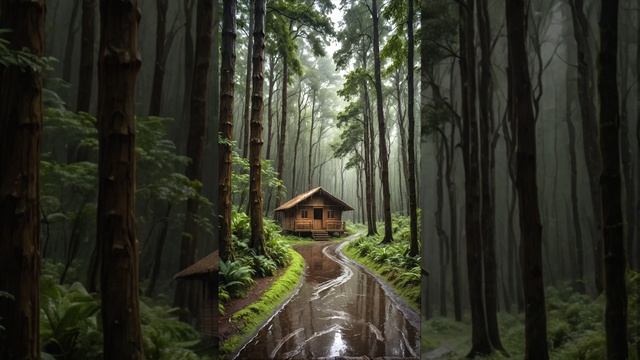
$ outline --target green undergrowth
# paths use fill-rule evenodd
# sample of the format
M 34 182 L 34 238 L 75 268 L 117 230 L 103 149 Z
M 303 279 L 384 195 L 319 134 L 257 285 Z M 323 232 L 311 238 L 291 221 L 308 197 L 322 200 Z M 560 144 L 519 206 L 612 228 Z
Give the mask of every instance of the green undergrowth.
M 606 342 L 604 330 L 604 296 L 595 299 L 575 292 L 568 287 L 560 288 L 551 288 L 546 289 L 547 309 L 547 333 L 550 358 L 556 360 L 600 360 L 606 358 Z M 471 347 L 470 330 L 470 320 L 467 314 L 461 323 L 448 318 L 435 318 L 422 322 L 422 348 L 423 355 L 435 349 L 452 349 L 448 359 L 463 359 Z M 524 358 L 524 314 L 502 313 L 498 315 L 502 342 L 510 358 L 519 359 Z M 628 311 L 629 327 L 629 360 L 639 360 L 636 350 L 639 329 L 637 307 L 638 287 L 640 280 L 639 274 L 630 272 L 628 278 L 629 307 Z M 506 359 L 503 354 L 496 353 L 486 359 Z
M 305 263 L 303 257 L 295 250 L 289 249 L 291 261 L 289 266 L 285 271 L 261 297 L 258 301 L 238 311 L 231 316 L 232 327 L 239 329 L 237 333 L 222 342 L 221 351 L 222 355 L 228 355 L 238 350 L 239 346 L 245 342 L 273 313 L 294 290 L 303 276 Z
M 394 241 L 389 244 L 381 244 L 382 235 L 362 237 L 352 241 L 342 250 L 345 254 L 370 270 L 390 285 L 398 295 L 404 299 L 415 311 L 420 312 L 420 282 L 421 278 L 420 267 L 420 256 L 412 257 L 408 255 L 409 243 L 409 218 L 404 216 L 393 216 L 393 233 Z M 361 227 L 357 227 L 353 230 L 361 230 Z M 382 228 L 378 234 L 383 234 Z

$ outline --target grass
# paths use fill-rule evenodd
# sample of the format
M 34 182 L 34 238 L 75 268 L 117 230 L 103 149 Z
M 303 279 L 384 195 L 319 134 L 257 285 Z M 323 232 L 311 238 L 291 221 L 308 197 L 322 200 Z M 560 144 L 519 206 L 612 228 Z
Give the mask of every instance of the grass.
M 227 355 L 237 351 L 240 346 L 266 321 L 291 293 L 295 289 L 303 275 L 305 263 L 303 258 L 296 250 L 288 249 L 291 256 L 291 263 L 285 271 L 261 297 L 258 301 L 238 311 L 231 316 L 230 320 L 235 328 L 241 329 L 235 334 L 221 344 L 221 354 Z
M 341 250 L 347 256 L 365 267 L 382 279 L 393 288 L 394 292 L 400 296 L 412 309 L 418 313 L 420 313 L 420 306 L 419 302 L 420 290 L 420 285 L 408 286 L 402 286 L 398 277 L 390 276 L 393 272 L 390 272 L 391 265 L 387 264 L 380 264 L 365 256 L 360 256 L 355 248 L 351 246 L 346 246 Z

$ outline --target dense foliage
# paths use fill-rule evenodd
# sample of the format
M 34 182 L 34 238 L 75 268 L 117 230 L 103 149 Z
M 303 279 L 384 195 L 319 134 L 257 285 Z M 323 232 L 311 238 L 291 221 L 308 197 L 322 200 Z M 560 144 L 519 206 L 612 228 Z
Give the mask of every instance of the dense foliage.
M 380 244 L 381 236 L 379 235 L 358 238 L 349 244 L 345 250 L 348 255 L 354 258 L 380 275 L 395 288 L 398 293 L 407 300 L 415 309 L 419 309 L 421 272 L 420 267 L 420 257 L 408 257 L 410 235 L 409 220 L 408 216 L 394 215 L 393 222 L 394 242 L 387 244 Z

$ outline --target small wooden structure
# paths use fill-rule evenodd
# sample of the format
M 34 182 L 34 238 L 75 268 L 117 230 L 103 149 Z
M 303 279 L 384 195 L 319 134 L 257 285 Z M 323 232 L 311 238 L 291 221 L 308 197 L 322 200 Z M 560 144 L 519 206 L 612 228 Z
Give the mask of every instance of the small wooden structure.
M 217 336 L 218 302 L 218 283 L 217 278 L 219 267 L 219 252 L 215 251 L 201 259 L 192 265 L 176 274 L 173 279 L 180 281 L 189 281 L 191 286 L 191 291 L 197 295 L 192 298 L 193 303 L 189 306 L 195 314 L 191 314 L 195 317 L 196 327 L 203 336 L 208 337 L 213 337 Z
M 342 219 L 342 212 L 355 210 L 343 201 L 328 192 L 321 187 L 317 187 L 306 192 L 298 195 L 283 204 L 275 210 L 282 228 L 285 232 L 301 234 L 310 234 L 316 239 L 322 239 L 327 237 L 331 234 L 343 235 L 345 231 L 345 225 Z

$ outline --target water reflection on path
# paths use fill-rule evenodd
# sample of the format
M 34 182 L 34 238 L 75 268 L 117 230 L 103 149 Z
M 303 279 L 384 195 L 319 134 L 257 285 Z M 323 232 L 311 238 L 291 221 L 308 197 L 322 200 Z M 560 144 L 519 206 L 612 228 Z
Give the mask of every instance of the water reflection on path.
M 304 283 L 298 294 L 276 315 L 240 353 L 236 359 L 318 359 L 342 356 L 349 357 L 365 356 L 369 357 L 408 358 L 416 357 L 419 352 L 419 331 L 406 320 L 403 314 L 386 295 L 376 280 L 358 268 L 347 263 L 336 254 L 337 243 L 320 242 L 295 248 L 303 255 L 307 265 Z

